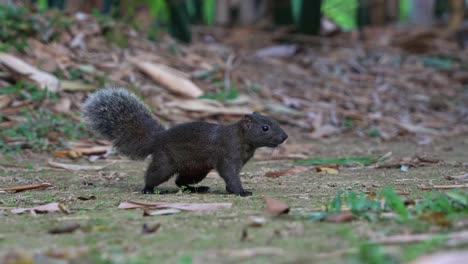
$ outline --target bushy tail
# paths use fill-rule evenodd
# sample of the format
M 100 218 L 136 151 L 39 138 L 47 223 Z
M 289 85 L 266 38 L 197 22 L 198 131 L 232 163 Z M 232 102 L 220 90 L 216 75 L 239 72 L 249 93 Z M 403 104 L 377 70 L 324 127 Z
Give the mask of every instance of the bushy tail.
M 112 141 L 117 149 L 122 153 L 133 159 L 143 159 L 152 153 L 157 133 L 163 131 L 164 127 L 152 117 L 151 113 L 147 106 L 134 94 L 122 88 L 109 88 L 102 89 L 92 94 L 85 103 L 82 109 L 82 113 L 89 127 L 95 132 Z

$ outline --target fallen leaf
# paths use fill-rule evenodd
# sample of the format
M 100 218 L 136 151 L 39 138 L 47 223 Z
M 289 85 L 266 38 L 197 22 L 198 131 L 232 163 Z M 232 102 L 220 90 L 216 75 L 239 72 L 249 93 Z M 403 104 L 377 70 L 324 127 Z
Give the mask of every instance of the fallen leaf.
M 75 224 L 70 224 L 65 226 L 54 228 L 50 230 L 49 231 L 50 234 L 56 234 L 71 233 L 79 229 L 80 228 L 80 224 L 74 223 Z
M 424 190 L 442 189 L 446 189 L 463 188 L 468 188 L 468 184 L 460 184 L 458 185 L 442 185 L 424 186 L 418 186 L 419 189 Z
M 244 227 L 242 231 L 240 241 L 243 242 L 247 240 L 248 236 L 249 236 L 247 227 Z
M 157 209 L 170 208 L 191 211 L 210 211 L 220 209 L 230 208 L 232 205 L 232 203 L 176 203 L 156 202 L 134 201 L 129 201 L 127 202 L 121 202 L 118 208 L 121 209 L 129 209 L 142 208 Z
M 112 146 L 94 146 L 90 147 L 74 147 L 70 149 L 70 151 L 74 151 L 83 155 L 93 155 L 104 154 L 112 150 Z
M 145 223 L 146 224 L 143 224 L 142 230 L 142 234 L 149 234 L 154 233 L 159 229 L 161 225 L 160 223 L 156 223 L 156 224 L 150 226 Z
M 54 202 L 53 203 L 49 203 L 47 204 L 29 208 L 16 208 L 11 210 L 12 213 L 17 214 L 21 214 L 25 212 L 30 211 L 37 213 L 43 213 L 60 211 L 65 213 L 68 214 L 70 213 L 69 209 L 64 205 L 60 203 Z
M 249 224 L 248 225 L 252 227 L 259 227 L 263 226 L 266 222 L 267 221 L 266 218 L 262 217 L 252 217 L 250 220 Z
M 429 222 L 433 224 L 446 227 L 450 225 L 450 221 L 447 218 L 445 213 L 439 212 L 432 212 L 434 213 L 425 214 L 421 215 L 420 218 Z
M 295 174 L 303 172 L 310 170 L 310 168 L 300 166 L 296 166 L 291 168 L 280 170 L 270 171 L 266 172 L 264 176 L 266 177 L 275 178 L 286 175 Z
M 13 252 L 9 252 L 4 255 L 0 259 L 0 263 L 9 264 L 31 264 L 35 263 L 35 261 L 32 254 L 24 251 L 15 251 Z
M 80 196 L 76 198 L 79 200 L 85 201 L 90 200 L 94 200 L 97 198 L 93 195 L 92 195 L 88 197 L 86 197 Z
M 468 258 L 468 251 L 464 250 L 461 250 L 457 251 L 452 251 L 437 253 L 419 257 L 411 262 L 409 263 L 412 264 L 439 264 L 460 263 L 465 263 L 465 262 Z
M 226 107 L 219 102 L 214 100 L 208 99 L 196 99 L 192 100 L 178 100 L 169 102 L 164 105 L 169 109 L 174 108 L 181 109 L 185 111 L 200 112 L 209 115 L 217 115 L 221 114 L 223 115 L 242 116 L 246 114 L 252 113 L 252 109 L 248 107 Z
M 4 95 L 0 95 L 0 109 L 1 109 L 9 105 L 13 100 L 12 96 L 11 96 L 7 94 L 2 94 Z
M 338 174 L 338 169 L 327 166 L 320 166 L 316 168 L 316 171 L 320 173 L 323 172 L 327 174 Z
M 132 62 L 142 71 L 150 76 L 154 80 L 160 84 L 164 87 L 177 94 L 193 98 L 197 98 L 203 94 L 202 90 L 191 81 L 187 77 L 187 75 L 177 70 L 172 68 L 165 65 L 153 63 L 148 62 L 134 59 Z
M 256 56 L 261 58 L 266 57 L 285 58 L 293 56 L 296 53 L 297 49 L 297 45 L 291 44 L 286 44 L 282 45 L 278 45 L 264 48 L 260 49 L 255 52 L 255 56 Z
M 63 163 L 55 162 L 50 159 L 49 158 L 48 163 L 51 167 L 60 168 L 72 171 L 89 170 L 94 171 L 101 170 L 113 164 L 113 163 L 108 164 L 106 165 L 100 166 L 92 165 L 94 166 L 89 165 L 85 165 L 67 164 Z
M 344 212 L 336 213 L 327 215 L 325 218 L 325 221 L 329 222 L 338 223 L 350 222 L 351 221 L 354 219 L 354 216 L 352 212 L 346 211 Z
M 181 212 L 181 210 L 177 209 L 168 208 L 168 209 L 155 210 L 151 211 L 144 211 L 143 216 L 151 216 L 164 215 L 175 214 Z
M 61 83 L 61 87 L 63 91 L 92 91 L 97 89 L 98 87 L 94 85 L 90 84 L 82 83 L 84 82 L 74 81 L 62 80 Z
M 262 247 L 260 248 L 253 248 L 241 249 L 225 251 L 223 253 L 228 256 L 232 257 L 245 258 L 250 258 L 261 255 L 269 256 L 272 255 L 280 256 L 285 254 L 286 253 L 284 249 L 278 248 Z
M 11 187 L 3 189 L 5 191 L 9 191 L 20 192 L 28 190 L 39 189 L 51 187 L 55 187 L 52 184 L 48 183 L 43 183 L 39 184 L 36 184 L 20 186 Z
M 6 66 L 10 70 L 14 71 L 15 75 L 28 79 L 36 83 L 40 88 L 45 89 L 51 92 L 58 92 L 60 89 L 60 82 L 55 76 L 43 71 L 42 71 L 35 67 L 16 57 L 9 54 L 0 52 L 0 63 Z
M 266 212 L 270 214 L 277 215 L 286 214 L 290 211 L 290 207 L 286 204 L 278 200 L 273 199 L 266 196 L 264 196 L 262 197 L 267 206 Z
M 448 180 L 456 180 L 467 181 L 468 179 L 468 173 L 463 174 L 454 176 L 446 176 L 445 178 Z
M 59 113 L 66 113 L 70 112 L 71 107 L 72 103 L 70 98 L 66 97 L 61 97 L 56 103 L 54 107 L 54 110 Z

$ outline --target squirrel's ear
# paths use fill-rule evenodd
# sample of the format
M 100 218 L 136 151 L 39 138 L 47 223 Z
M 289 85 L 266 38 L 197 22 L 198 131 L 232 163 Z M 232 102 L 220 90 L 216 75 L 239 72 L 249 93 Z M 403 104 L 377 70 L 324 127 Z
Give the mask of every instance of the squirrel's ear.
M 241 120 L 242 127 L 245 129 L 250 129 L 251 125 L 253 121 L 253 117 L 250 115 L 244 115 L 244 116 Z

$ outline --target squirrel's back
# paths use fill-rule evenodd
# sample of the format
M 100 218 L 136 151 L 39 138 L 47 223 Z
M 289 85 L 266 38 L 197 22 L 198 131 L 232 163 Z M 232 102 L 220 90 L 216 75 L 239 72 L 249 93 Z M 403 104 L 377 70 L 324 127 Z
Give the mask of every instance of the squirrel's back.
M 82 109 L 82 113 L 87 123 L 91 129 L 101 135 L 105 138 L 112 141 L 119 151 L 133 159 L 143 159 L 152 153 L 154 142 L 157 138 L 157 134 L 164 130 L 163 126 L 153 118 L 151 113 L 147 106 L 134 94 L 122 88 L 106 88 L 93 93 L 86 101 Z

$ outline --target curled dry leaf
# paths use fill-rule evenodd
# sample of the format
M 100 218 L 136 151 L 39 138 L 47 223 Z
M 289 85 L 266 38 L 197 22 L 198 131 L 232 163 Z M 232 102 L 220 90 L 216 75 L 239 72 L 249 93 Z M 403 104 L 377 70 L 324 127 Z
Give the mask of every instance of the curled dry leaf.
M 206 99 L 197 99 L 195 100 L 178 100 L 169 102 L 164 105 L 169 109 L 174 108 L 178 108 L 185 111 L 200 112 L 209 115 L 219 115 L 242 116 L 251 113 L 252 109 L 248 107 L 225 107 L 220 103 L 214 100 Z
M 106 165 L 100 166 L 92 165 L 94 166 L 88 165 L 82 165 L 70 164 L 55 162 L 50 159 L 49 158 L 48 163 L 51 167 L 60 168 L 72 171 L 78 171 L 83 170 L 94 171 L 101 170 L 113 164 L 113 163 L 108 164 Z
M 266 172 L 264 176 L 266 177 L 275 178 L 286 175 L 301 173 L 309 170 L 311 169 L 306 167 L 300 166 L 296 166 L 291 168 L 280 170 L 270 171 Z
M 93 195 L 92 195 L 88 197 L 80 196 L 76 198 L 79 200 L 85 201 L 90 200 L 96 200 L 96 197 Z
M 320 173 L 333 174 L 338 174 L 339 171 L 338 170 L 336 166 L 335 167 L 331 167 L 331 166 L 326 165 L 324 166 L 320 166 L 316 168 L 316 171 Z
M 266 196 L 264 196 L 262 197 L 267 206 L 266 213 L 276 215 L 286 214 L 290 211 L 290 207 L 286 204 L 285 203 L 275 199 L 270 198 Z
M 182 210 L 193 211 L 208 211 L 229 208 L 233 205 L 230 203 L 176 203 L 156 202 L 134 201 L 129 201 L 127 202 L 121 202 L 118 208 L 121 209 L 129 209 L 142 208 L 157 209 L 170 208 Z
M 446 176 L 445 178 L 448 180 L 455 180 L 468 181 L 468 173 L 463 174 L 454 176 Z
M 75 223 L 67 225 L 64 226 L 51 229 L 49 231 L 50 234 L 56 234 L 71 233 L 79 229 L 81 224 Z
M 17 214 L 21 214 L 25 212 L 30 211 L 37 213 L 41 213 L 54 212 L 60 211 L 65 213 L 69 215 L 70 211 L 65 205 L 61 203 L 53 202 L 54 203 L 49 203 L 47 204 L 29 208 L 16 208 L 11 210 L 12 213 Z
M 36 83 L 39 87 L 43 89 L 47 89 L 52 92 L 58 92 L 60 88 L 60 81 L 54 76 L 46 72 L 42 71 L 18 58 L 8 54 L 0 52 L 0 64 L 6 65 L 6 67 L 14 72 L 16 76 L 20 76 L 24 78 L 28 79 Z
M 165 209 L 149 211 L 145 210 L 143 213 L 143 216 L 151 216 L 164 215 L 175 214 L 181 212 L 181 210 L 177 209 L 167 208 L 169 209 Z
M 342 212 L 328 215 L 325 217 L 325 221 L 329 222 L 338 223 L 350 222 L 351 221 L 355 218 L 354 217 L 353 213 L 348 211 L 346 211 Z
M 154 233 L 160 228 L 161 224 L 159 223 L 157 223 L 153 225 L 149 225 L 145 223 L 146 224 L 143 224 L 142 230 L 142 234 L 149 234 Z
M 11 187 L 3 189 L 5 191 L 19 192 L 29 190 L 37 189 L 41 189 L 50 187 L 54 187 L 52 184 L 48 183 L 43 183 L 39 184 L 36 184 L 20 186 Z
M 165 65 L 141 61 L 134 59 L 133 62 L 139 69 L 150 76 L 154 80 L 166 88 L 175 93 L 181 95 L 188 97 L 195 98 L 199 97 L 203 94 L 202 90 L 191 81 L 187 77 L 186 75 L 179 71 L 169 67 Z

